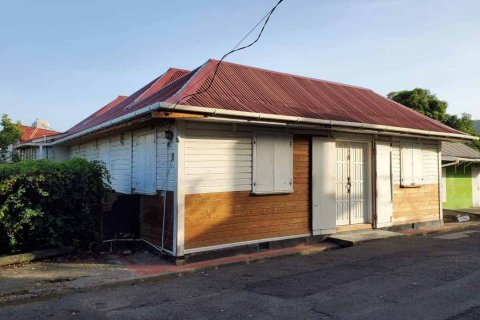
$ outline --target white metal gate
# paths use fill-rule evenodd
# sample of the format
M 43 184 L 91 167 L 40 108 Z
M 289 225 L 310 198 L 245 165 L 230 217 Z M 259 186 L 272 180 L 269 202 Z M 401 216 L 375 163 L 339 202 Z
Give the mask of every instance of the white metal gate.
M 472 189 L 473 187 L 472 193 L 473 207 L 477 208 L 480 207 L 480 168 L 476 167 L 472 167 Z
M 337 225 L 359 224 L 368 222 L 368 212 L 367 208 L 368 202 L 367 163 L 367 145 L 363 143 L 349 142 L 337 142 L 336 153 L 336 217 Z

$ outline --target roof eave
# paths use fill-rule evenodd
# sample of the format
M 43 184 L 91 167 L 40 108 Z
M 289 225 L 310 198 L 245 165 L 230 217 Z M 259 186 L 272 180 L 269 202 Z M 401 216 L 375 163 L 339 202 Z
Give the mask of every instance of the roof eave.
M 463 162 L 478 163 L 480 162 L 480 158 L 469 158 L 450 156 L 443 156 L 442 154 L 442 161 L 454 161 Z
M 361 123 L 342 121 L 328 120 L 290 116 L 268 114 L 229 110 L 214 108 L 208 108 L 196 106 L 182 105 L 177 105 L 161 102 L 157 102 L 158 107 L 156 109 L 170 110 L 175 109 L 176 111 L 195 112 L 212 116 L 227 116 L 235 118 L 243 118 L 257 120 L 266 120 L 281 121 L 297 123 L 302 123 L 318 125 L 326 125 L 334 127 L 340 127 L 363 130 L 367 129 L 382 132 L 406 133 L 433 137 L 437 137 L 439 140 L 448 139 L 446 140 L 465 141 L 474 141 L 479 139 L 478 137 L 462 134 L 450 133 L 407 128 Z
M 171 103 L 161 102 L 156 102 L 136 111 L 114 119 L 96 126 L 58 140 L 51 143 L 58 144 L 66 142 L 131 119 L 148 113 L 152 111 L 159 110 L 183 112 L 190 112 L 198 113 L 210 116 L 223 116 L 254 121 L 276 121 L 301 124 L 320 125 L 341 128 L 363 130 L 371 130 L 377 132 L 378 134 L 401 133 L 432 137 L 440 140 L 463 141 L 474 141 L 480 138 L 464 134 L 449 133 L 397 127 L 390 126 L 340 121 L 288 116 L 268 114 L 229 110 L 186 105 L 176 105 Z

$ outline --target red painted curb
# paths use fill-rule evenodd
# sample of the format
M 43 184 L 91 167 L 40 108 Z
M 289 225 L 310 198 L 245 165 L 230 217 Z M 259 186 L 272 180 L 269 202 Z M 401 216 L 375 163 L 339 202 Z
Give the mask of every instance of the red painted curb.
M 248 254 L 244 254 L 192 263 L 180 266 L 170 265 L 160 265 L 156 264 L 150 265 L 131 265 L 127 266 L 127 269 L 141 276 L 152 276 L 164 274 L 198 271 L 200 269 L 213 268 L 228 265 L 242 263 L 247 263 L 258 260 L 300 254 L 307 255 L 333 249 L 340 247 L 338 245 L 327 242 L 313 245 L 301 245 L 288 248 L 276 249 L 260 252 Z

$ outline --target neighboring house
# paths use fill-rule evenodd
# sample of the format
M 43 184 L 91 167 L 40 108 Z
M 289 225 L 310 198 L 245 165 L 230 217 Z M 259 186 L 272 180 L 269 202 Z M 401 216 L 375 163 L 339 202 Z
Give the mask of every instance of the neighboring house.
M 21 139 L 18 144 L 12 146 L 12 152 L 14 149 L 22 160 L 35 160 L 49 158 L 53 158 L 51 147 L 47 147 L 47 142 L 53 136 L 60 133 L 47 128 L 49 123 L 44 120 L 36 120 L 32 126 L 19 125 L 18 127 L 22 134 Z
M 480 207 L 480 152 L 461 143 L 444 142 L 442 146 L 442 200 L 444 209 L 468 209 L 474 207 Z
M 69 146 L 69 156 L 104 161 L 112 177 L 112 187 L 116 192 L 139 198 L 140 237 L 178 257 L 197 252 L 248 244 L 334 233 L 340 231 L 364 228 L 395 228 L 423 224 L 442 224 L 442 214 L 439 188 L 441 172 L 441 141 L 465 141 L 475 139 L 364 88 L 276 72 L 224 62 L 220 66 L 212 84 L 218 61 L 211 60 L 190 72 L 172 69 L 104 112 L 100 111 L 81 122 L 52 142 L 51 146 Z
M 480 132 L 480 120 L 474 120 L 474 127 L 477 132 Z

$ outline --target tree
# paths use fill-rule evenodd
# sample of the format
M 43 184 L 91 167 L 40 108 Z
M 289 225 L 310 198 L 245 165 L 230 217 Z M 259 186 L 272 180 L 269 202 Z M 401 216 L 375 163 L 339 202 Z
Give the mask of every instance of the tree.
M 395 92 L 390 92 L 387 96 L 388 98 L 397 102 L 412 109 L 440 122 L 444 122 L 447 117 L 447 113 L 448 103 L 439 99 L 427 89 L 417 88 L 411 90 L 407 90 Z
M 461 118 L 456 115 L 447 115 L 447 119 L 444 123 L 449 126 L 455 129 L 466 133 L 470 135 L 480 137 L 480 133 L 476 130 L 474 122 L 471 115 L 467 113 L 462 113 Z M 480 141 L 476 140 L 478 141 L 474 141 L 467 143 L 472 147 L 480 151 Z
M 17 123 L 12 122 L 10 118 L 8 118 L 7 114 L 3 114 L 1 118 L 1 126 L 2 128 L 0 132 L 0 163 L 8 161 L 9 155 L 9 146 L 14 144 L 18 142 L 21 138 L 22 134 L 18 126 L 21 122 L 15 122 Z
M 473 136 L 480 136 L 480 135 L 475 129 L 475 124 L 470 114 L 464 112 L 460 117 L 456 115 L 451 115 L 447 113 L 448 104 L 446 101 L 440 100 L 437 96 L 426 89 L 418 88 L 411 90 L 406 90 L 395 92 L 390 92 L 386 97 L 425 115 L 431 118 L 439 121 L 450 127 Z M 479 150 L 480 150 L 480 142 L 478 141 L 469 142 L 470 146 Z

